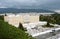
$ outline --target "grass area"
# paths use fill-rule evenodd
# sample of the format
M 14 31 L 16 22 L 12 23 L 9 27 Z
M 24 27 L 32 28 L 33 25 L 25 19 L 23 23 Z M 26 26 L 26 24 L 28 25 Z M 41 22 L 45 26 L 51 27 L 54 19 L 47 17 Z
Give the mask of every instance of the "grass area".
M 3 17 L 2 19 L 0 18 L 1 19 L 0 22 L 0 39 L 35 39 L 32 37 L 27 35 L 29 34 L 25 33 L 26 32 L 22 30 L 13 26 L 8 24 L 8 23 L 3 21 Z

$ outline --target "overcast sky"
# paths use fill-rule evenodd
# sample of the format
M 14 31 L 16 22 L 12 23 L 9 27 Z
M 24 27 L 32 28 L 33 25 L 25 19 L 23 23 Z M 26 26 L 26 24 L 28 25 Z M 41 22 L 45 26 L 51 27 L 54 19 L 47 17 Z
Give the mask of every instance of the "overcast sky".
M 60 10 L 60 0 L 0 0 L 0 8 L 39 8 L 42 9 L 40 8 L 46 9 L 50 9 L 55 10 L 57 10 L 55 9 Z

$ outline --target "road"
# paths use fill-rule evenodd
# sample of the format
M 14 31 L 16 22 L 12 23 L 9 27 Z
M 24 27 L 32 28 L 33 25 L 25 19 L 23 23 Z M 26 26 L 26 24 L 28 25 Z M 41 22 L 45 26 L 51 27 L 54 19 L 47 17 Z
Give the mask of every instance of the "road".
M 45 39 L 51 37 L 55 35 L 60 34 L 60 30 L 56 31 L 52 33 L 48 33 L 41 35 L 34 37 L 37 39 Z

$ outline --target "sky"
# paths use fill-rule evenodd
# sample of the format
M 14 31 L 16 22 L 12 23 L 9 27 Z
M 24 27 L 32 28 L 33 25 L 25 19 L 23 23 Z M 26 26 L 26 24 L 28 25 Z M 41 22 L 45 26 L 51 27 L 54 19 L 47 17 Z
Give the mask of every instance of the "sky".
M 24 8 L 28 9 L 30 8 L 33 9 L 45 9 L 56 10 L 60 10 L 60 0 L 0 0 L 0 8 L 16 8 L 23 9 L 21 8 L 26 9 Z

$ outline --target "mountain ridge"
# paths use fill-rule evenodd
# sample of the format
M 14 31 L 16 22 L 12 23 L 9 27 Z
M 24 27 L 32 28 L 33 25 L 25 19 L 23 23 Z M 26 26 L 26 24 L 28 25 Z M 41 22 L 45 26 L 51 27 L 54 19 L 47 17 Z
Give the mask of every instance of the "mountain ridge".
M 0 8 L 0 13 L 27 13 L 32 12 L 43 13 L 54 13 L 54 11 L 41 9 L 23 9 L 11 8 Z

